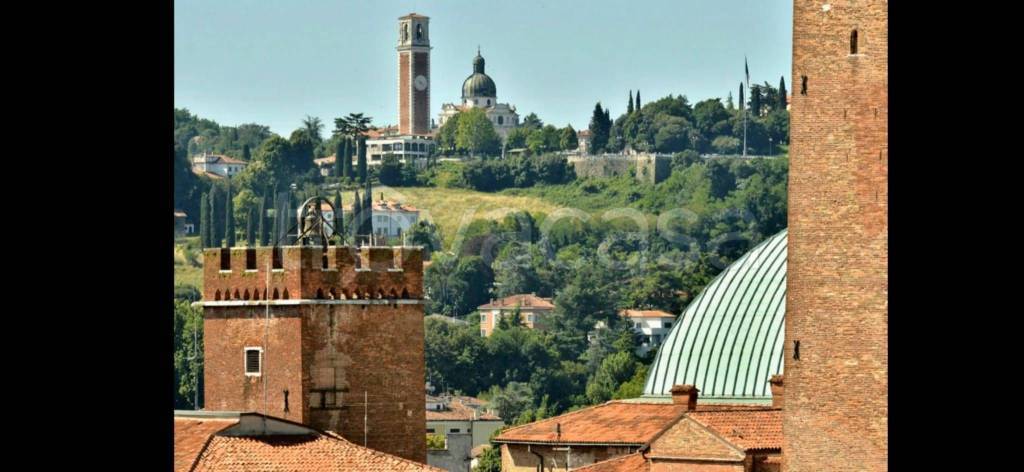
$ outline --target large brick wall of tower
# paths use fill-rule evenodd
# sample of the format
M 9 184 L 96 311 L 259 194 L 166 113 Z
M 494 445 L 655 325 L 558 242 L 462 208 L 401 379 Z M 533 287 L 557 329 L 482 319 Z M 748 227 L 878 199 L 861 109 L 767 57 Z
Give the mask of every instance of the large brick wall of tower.
M 425 419 L 422 284 L 422 260 L 419 248 L 367 248 L 329 247 L 326 255 L 319 247 L 281 247 L 276 264 L 272 248 L 205 250 L 204 310 L 205 388 L 207 410 L 258 411 L 298 421 L 320 429 L 335 431 L 356 443 L 385 452 L 425 463 L 427 450 L 423 439 Z M 262 376 L 245 376 L 244 364 L 245 347 L 265 347 Z M 271 303 L 268 329 L 267 301 Z M 288 393 L 285 412 L 285 389 Z
M 794 5 L 790 164 L 788 197 L 789 245 L 785 359 L 786 393 L 783 426 L 784 436 L 783 471 L 887 471 L 887 181 L 887 0 L 825 1 L 796 0 Z M 856 54 L 850 47 L 856 29 Z M 793 358 L 799 341 L 799 359 Z

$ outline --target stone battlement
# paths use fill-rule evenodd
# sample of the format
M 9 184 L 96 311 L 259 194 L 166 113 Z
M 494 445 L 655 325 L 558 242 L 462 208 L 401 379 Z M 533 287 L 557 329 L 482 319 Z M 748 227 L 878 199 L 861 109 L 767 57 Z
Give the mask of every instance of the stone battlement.
M 374 247 L 328 246 L 326 253 L 321 247 L 307 246 L 285 246 L 281 247 L 257 247 L 213 248 L 204 250 L 204 301 L 326 299 L 342 300 L 361 299 L 422 299 L 422 250 L 418 247 Z

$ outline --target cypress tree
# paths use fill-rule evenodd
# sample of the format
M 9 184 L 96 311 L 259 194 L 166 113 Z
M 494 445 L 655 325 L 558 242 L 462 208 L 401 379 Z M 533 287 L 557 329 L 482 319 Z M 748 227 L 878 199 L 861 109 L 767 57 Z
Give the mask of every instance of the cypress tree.
M 274 197 L 274 217 L 271 222 L 271 231 L 270 236 L 272 245 L 276 247 L 280 238 L 281 231 L 280 226 L 280 222 L 282 199 L 275 190 Z
M 787 106 L 787 92 L 785 83 L 784 76 L 780 77 L 779 90 L 778 108 L 781 110 L 785 110 Z
M 334 175 L 340 179 L 343 171 L 342 164 L 344 157 L 346 144 L 344 137 L 338 140 L 335 151 Z
M 261 198 L 258 212 L 258 222 L 259 244 L 261 246 L 267 246 L 269 237 L 268 226 L 266 223 L 266 203 L 268 196 L 268 189 L 265 188 L 264 192 Z
M 342 229 L 344 222 L 342 204 L 342 197 L 340 191 L 336 191 L 336 193 L 333 204 L 335 209 L 333 227 L 334 225 L 334 233 L 336 234 L 340 244 L 344 245 L 344 233 Z
M 368 177 L 365 182 L 365 189 L 363 209 L 365 215 L 364 223 L 365 225 L 363 233 L 370 236 L 372 239 L 373 229 L 373 224 L 372 220 L 373 216 L 372 203 L 372 189 L 370 180 Z
M 755 84 L 751 87 L 749 91 L 750 95 L 750 110 L 753 116 L 760 116 L 761 106 L 761 94 L 760 85 Z
M 365 136 L 361 135 L 357 138 L 357 168 L 359 180 L 365 182 L 368 180 Z
M 247 228 L 246 235 L 247 247 L 254 247 L 256 243 L 255 225 L 256 215 L 256 209 L 251 207 L 248 214 L 247 223 Z
M 730 90 L 728 94 L 726 101 L 726 109 L 730 111 L 734 109 L 734 104 L 733 97 Z
M 603 109 L 599 101 L 595 106 L 588 128 L 591 133 L 591 143 L 589 151 L 590 154 L 595 154 L 604 149 L 609 137 L 604 125 L 604 121 L 605 117 Z
M 345 142 L 344 153 L 345 158 L 343 162 L 343 175 L 347 180 L 351 180 L 353 176 L 352 159 L 351 159 L 354 153 L 354 143 L 352 139 L 348 137 L 344 138 Z
M 217 201 L 217 188 L 214 184 L 211 188 L 209 196 L 209 208 L 210 236 L 209 247 L 221 247 L 222 243 L 222 226 L 215 223 L 218 208 Z
M 251 159 L 251 153 L 250 148 L 248 144 L 244 144 L 243 147 L 242 152 L 242 156 L 243 160 L 248 161 L 252 160 Z
M 640 92 L 639 89 L 636 95 L 635 111 L 640 111 L 641 109 L 641 105 Z
M 205 192 L 201 194 L 200 203 L 200 238 L 201 246 L 203 249 L 210 247 L 210 233 L 208 197 Z
M 742 82 L 741 81 L 739 88 L 739 102 L 738 100 L 740 110 L 744 110 L 745 108 L 744 91 L 744 86 Z
M 227 190 L 227 194 L 224 207 L 225 209 L 225 234 L 227 245 L 230 248 L 235 246 L 235 226 L 233 208 L 232 189 L 229 181 Z
M 631 89 L 629 92 L 629 100 L 627 108 L 627 115 L 633 114 L 634 110 L 633 95 Z
M 362 227 L 361 228 L 362 220 L 362 202 L 357 188 L 355 191 L 352 216 L 352 221 L 350 222 L 351 230 L 353 234 L 353 240 L 359 245 Z

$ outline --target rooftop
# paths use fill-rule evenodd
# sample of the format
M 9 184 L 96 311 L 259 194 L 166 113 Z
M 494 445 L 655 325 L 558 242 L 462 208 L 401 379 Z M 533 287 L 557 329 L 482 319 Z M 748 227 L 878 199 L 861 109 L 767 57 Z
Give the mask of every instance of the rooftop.
M 646 472 L 650 470 L 650 465 L 641 453 L 635 453 L 620 456 L 575 469 L 572 470 L 575 472 Z
M 551 298 L 538 297 L 534 294 L 518 294 L 494 300 L 484 305 L 479 306 L 477 310 L 483 310 L 501 308 L 513 308 L 518 305 L 521 308 L 550 309 L 554 308 Z
M 722 437 L 740 448 L 748 451 L 753 450 L 775 449 L 782 450 L 782 410 L 777 408 L 770 409 L 752 410 L 746 409 L 710 411 L 699 411 L 691 412 L 688 416 L 717 433 Z
M 630 318 L 675 318 L 676 315 L 660 310 L 640 310 L 627 309 L 620 311 L 620 316 Z
M 457 396 L 444 398 L 427 396 L 427 401 L 434 403 L 444 403 L 446 410 L 440 410 L 426 409 L 426 421 L 501 421 L 501 417 L 477 409 L 483 407 L 484 402 L 478 399 L 471 397 Z
M 299 471 L 344 470 L 375 471 L 440 471 L 441 469 L 418 463 L 356 445 L 334 433 L 321 431 L 293 422 L 254 413 L 230 413 L 220 416 L 206 416 L 175 412 L 175 471 L 234 471 L 275 470 Z M 265 423 L 267 430 L 261 429 Z
M 666 427 L 674 423 L 686 410 L 686 405 L 666 403 L 643 403 L 612 401 L 536 422 L 508 429 L 493 440 L 499 443 L 593 444 L 640 445 L 647 443 Z

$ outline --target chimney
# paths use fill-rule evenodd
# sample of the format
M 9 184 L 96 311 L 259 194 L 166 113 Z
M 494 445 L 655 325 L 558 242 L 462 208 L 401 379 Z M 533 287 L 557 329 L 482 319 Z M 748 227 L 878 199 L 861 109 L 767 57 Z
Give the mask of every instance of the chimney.
M 773 408 L 783 408 L 784 392 L 783 375 L 773 375 L 769 381 L 771 385 L 772 403 Z
M 687 384 L 685 385 L 676 385 L 671 388 L 672 402 L 674 404 L 687 404 L 687 411 L 692 411 L 696 409 L 697 399 L 699 390 L 693 385 Z

